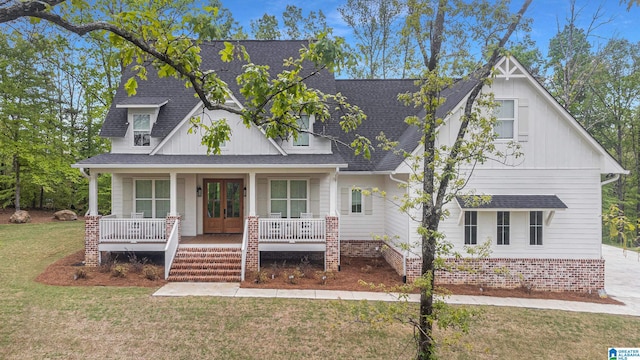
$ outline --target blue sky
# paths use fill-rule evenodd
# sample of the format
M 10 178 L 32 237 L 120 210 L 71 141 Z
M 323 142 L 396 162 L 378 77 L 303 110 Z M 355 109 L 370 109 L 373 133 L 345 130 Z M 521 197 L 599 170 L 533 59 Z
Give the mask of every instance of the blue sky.
M 305 14 L 309 11 L 321 9 L 327 17 L 329 26 L 333 27 L 336 35 L 348 37 L 349 30 L 336 9 L 347 1 L 345 0 L 283 0 L 265 1 L 243 0 L 222 0 L 225 7 L 229 8 L 237 21 L 242 24 L 246 32 L 250 31 L 250 20 L 260 18 L 265 12 L 280 17 L 287 4 L 292 4 L 302 8 Z M 578 24 L 585 28 L 600 5 L 604 15 L 603 19 L 611 19 L 608 23 L 602 25 L 594 32 L 597 36 L 590 40 L 595 43 L 602 42 L 611 37 L 625 38 L 635 42 L 640 41 L 640 7 L 636 6 L 627 12 L 625 4 L 620 5 L 618 0 L 591 1 L 583 0 L 576 0 L 576 8 L 582 11 Z M 565 24 L 570 10 L 569 0 L 533 0 L 527 12 L 527 16 L 533 18 L 532 31 L 531 35 L 542 52 L 546 55 L 549 39 L 558 32 L 558 22 L 561 27 Z M 513 7 L 515 12 L 521 5 L 523 0 L 513 0 Z

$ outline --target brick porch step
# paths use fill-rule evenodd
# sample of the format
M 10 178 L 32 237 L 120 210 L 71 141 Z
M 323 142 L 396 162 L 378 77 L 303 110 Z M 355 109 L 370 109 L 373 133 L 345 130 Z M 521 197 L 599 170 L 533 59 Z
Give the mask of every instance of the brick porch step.
M 241 279 L 241 268 L 242 254 L 240 248 L 200 248 L 180 247 L 177 252 L 169 274 L 168 281 L 183 282 L 239 282 Z

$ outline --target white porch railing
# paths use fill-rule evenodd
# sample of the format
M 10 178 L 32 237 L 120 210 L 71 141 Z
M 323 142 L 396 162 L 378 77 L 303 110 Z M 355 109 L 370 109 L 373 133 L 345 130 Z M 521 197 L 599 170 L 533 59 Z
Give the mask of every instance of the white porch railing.
M 245 220 L 244 223 L 243 236 L 241 250 L 242 257 L 241 260 L 241 281 L 245 281 L 246 261 L 247 254 L 248 240 L 248 222 L 250 221 Z
M 99 243 L 147 243 L 151 242 L 155 243 L 162 242 L 166 242 L 165 225 L 166 219 L 148 219 L 118 218 L 106 216 L 100 219 L 100 226 Z
M 317 219 L 309 218 L 292 219 L 264 218 L 266 219 L 259 218 L 259 234 L 258 241 L 265 243 L 283 243 L 281 242 L 295 243 L 299 242 L 304 243 L 322 243 L 326 242 L 326 220 L 322 218 Z
M 169 238 L 164 249 L 165 257 L 164 255 L 165 263 L 164 270 L 165 268 L 165 273 L 164 280 L 168 279 L 169 273 L 174 259 L 176 254 L 179 243 L 179 220 L 176 220 L 170 233 Z

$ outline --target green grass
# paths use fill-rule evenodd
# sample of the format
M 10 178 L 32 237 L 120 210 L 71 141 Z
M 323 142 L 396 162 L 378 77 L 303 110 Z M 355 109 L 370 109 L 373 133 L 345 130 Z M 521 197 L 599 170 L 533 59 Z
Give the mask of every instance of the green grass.
M 83 224 L 79 223 L 0 225 L 0 359 L 121 359 L 138 358 L 169 359 L 402 359 L 411 358 L 411 328 L 397 324 L 376 329 L 354 322 L 329 301 L 274 299 L 243 299 L 200 297 L 172 298 L 152 298 L 153 288 L 62 287 L 43 285 L 32 281 L 49 264 L 82 248 Z M 443 352 L 441 357 L 454 359 L 549 358 L 600 359 L 605 357 L 608 346 L 640 347 L 640 318 L 508 308 L 486 307 L 482 318 L 472 325 L 471 333 L 462 337 L 459 343 Z

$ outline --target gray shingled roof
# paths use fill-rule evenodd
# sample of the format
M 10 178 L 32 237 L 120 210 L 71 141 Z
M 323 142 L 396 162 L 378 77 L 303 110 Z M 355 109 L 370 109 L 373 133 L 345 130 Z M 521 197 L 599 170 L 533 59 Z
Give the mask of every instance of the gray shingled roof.
M 317 76 L 312 77 L 306 82 L 309 86 L 327 93 L 341 92 L 352 103 L 361 107 L 368 117 L 361 127 L 351 134 L 345 134 L 338 126 L 339 114 L 334 114 L 334 118 L 322 126 L 322 131 L 349 144 L 356 133 L 367 137 L 376 145 L 376 137 L 383 131 L 390 140 L 399 141 L 400 148 L 410 152 L 417 147 L 421 134 L 414 127 L 410 127 L 403 121 L 407 116 L 420 115 L 421 109 L 404 106 L 397 99 L 397 94 L 417 90 L 412 80 L 336 80 L 333 75 L 327 71 L 323 71 Z M 138 82 L 137 95 L 129 97 L 123 87 L 125 81 L 122 81 L 101 130 L 100 136 L 111 137 L 124 137 L 128 128 L 126 108 L 116 108 L 116 104 L 156 104 L 169 98 L 169 102 L 160 108 L 158 118 L 152 129 L 151 137 L 164 138 L 199 102 L 192 89 L 185 88 L 183 81 L 172 78 L 158 78 L 155 71 L 149 67 L 147 80 Z M 270 66 L 272 75 L 282 71 L 282 59 L 289 57 L 296 57 L 300 48 L 309 43 L 305 41 L 256 41 L 248 40 L 235 42 L 245 46 L 254 63 Z M 389 171 L 394 169 L 404 160 L 395 154 L 376 148 L 370 160 L 354 155 L 352 150 L 334 143 L 333 150 L 347 160 L 349 171 Z M 204 43 L 202 47 L 203 68 L 216 69 L 221 79 L 227 83 L 231 91 L 241 103 L 245 100 L 240 93 L 235 77 L 241 70 L 243 62 L 235 61 L 228 63 L 221 62 L 218 53 L 223 47 L 222 41 Z M 464 98 L 475 82 L 467 80 L 457 82 L 442 94 L 448 99 L 438 110 L 438 116 L 444 117 L 450 110 Z M 128 70 L 123 73 L 123 80 L 127 79 L 133 74 Z
M 106 137 L 124 137 L 128 128 L 127 119 L 127 110 L 123 108 L 116 108 L 116 104 L 129 103 L 135 103 L 137 98 L 170 98 L 170 102 L 161 108 L 157 120 L 152 129 L 151 137 L 164 138 L 199 102 L 192 88 L 186 88 L 183 81 L 171 77 L 167 78 L 158 78 L 155 70 L 149 64 L 148 69 L 147 80 L 139 80 L 136 96 L 129 97 L 124 89 L 124 82 L 133 75 L 129 69 L 123 72 L 122 80 L 103 124 L 100 135 Z M 299 40 L 275 41 L 266 41 L 244 40 L 234 42 L 244 46 L 249 54 L 253 63 L 270 67 L 270 72 L 273 76 L 283 70 L 283 59 L 290 57 L 298 57 L 301 46 L 308 45 L 308 41 Z M 239 92 L 236 77 L 241 71 L 244 61 L 233 61 L 229 63 L 221 62 L 218 52 L 225 47 L 222 41 L 205 42 L 201 46 L 202 66 L 206 69 L 215 69 L 220 78 L 227 83 L 230 90 L 239 101 L 243 102 L 244 98 Z M 322 71 L 319 75 L 314 76 L 306 82 L 309 86 L 327 93 L 335 93 L 335 84 L 333 75 L 326 71 Z
M 116 106 L 145 105 L 154 106 L 158 106 L 168 101 L 170 99 L 166 96 L 158 97 L 149 97 L 136 96 L 132 97 L 128 97 L 120 101 Z
M 273 165 L 283 166 L 292 165 L 299 167 L 301 165 L 308 165 L 320 167 L 328 167 L 343 166 L 347 164 L 339 154 L 291 154 L 286 156 L 278 155 L 169 155 L 125 154 L 104 153 L 78 162 L 74 167 L 97 167 L 101 166 L 110 167 L 111 165 L 121 167 L 124 165 L 142 168 L 152 167 L 160 165 L 165 165 L 169 167 L 186 167 L 194 165 L 200 166 L 211 165 L 253 165 L 254 168 L 260 168 L 269 167 Z
M 555 195 L 491 195 L 491 201 L 488 203 L 479 205 L 469 203 L 472 201 L 466 196 L 456 196 L 456 200 L 462 209 L 565 209 L 568 207 Z M 470 201 L 465 201 L 466 199 Z

